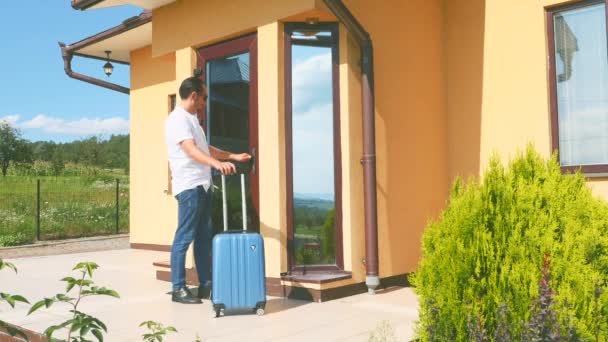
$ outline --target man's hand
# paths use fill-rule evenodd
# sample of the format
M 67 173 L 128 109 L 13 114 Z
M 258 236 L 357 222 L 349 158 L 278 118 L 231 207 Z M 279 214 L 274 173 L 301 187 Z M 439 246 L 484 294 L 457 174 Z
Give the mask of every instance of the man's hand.
M 252 156 L 246 153 L 242 153 L 240 154 L 230 154 L 229 159 L 239 162 L 245 162 L 250 160 Z
M 229 162 L 221 162 L 216 160 L 216 163 L 214 163 L 213 167 L 219 171 L 224 175 L 230 175 L 235 173 L 236 169 L 235 165 Z

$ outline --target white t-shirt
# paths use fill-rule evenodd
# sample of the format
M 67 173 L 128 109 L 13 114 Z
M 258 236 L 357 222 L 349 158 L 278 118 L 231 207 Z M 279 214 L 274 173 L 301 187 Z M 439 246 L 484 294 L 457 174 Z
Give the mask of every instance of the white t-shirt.
M 198 163 L 185 153 L 180 146 L 181 142 L 188 139 L 193 139 L 196 145 L 200 150 L 209 155 L 209 149 L 204 132 L 198 121 L 196 115 L 191 114 L 179 106 L 176 106 L 174 110 L 169 114 L 165 124 L 165 134 L 168 151 L 168 156 L 172 178 L 172 191 L 174 196 L 185 190 L 192 189 L 202 184 L 207 192 L 211 184 L 211 170 L 209 166 Z

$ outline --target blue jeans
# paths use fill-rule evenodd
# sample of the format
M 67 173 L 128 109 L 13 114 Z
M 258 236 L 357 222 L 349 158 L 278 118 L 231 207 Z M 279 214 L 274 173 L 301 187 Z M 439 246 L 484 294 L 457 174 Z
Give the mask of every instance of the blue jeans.
M 185 261 L 186 253 L 191 243 L 194 241 L 194 255 L 196 268 L 200 284 L 204 284 L 210 281 L 210 257 L 212 236 L 213 234 L 211 226 L 211 188 L 207 192 L 201 185 L 193 189 L 185 190 L 175 196 L 178 202 L 178 224 L 171 251 L 171 277 L 173 290 L 175 290 L 186 287 L 185 276 L 186 276 L 185 265 Z

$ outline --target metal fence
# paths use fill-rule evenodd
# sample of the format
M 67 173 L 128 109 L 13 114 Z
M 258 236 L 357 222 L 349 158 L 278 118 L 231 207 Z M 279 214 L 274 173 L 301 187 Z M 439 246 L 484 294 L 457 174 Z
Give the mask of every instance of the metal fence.
M 54 240 L 128 233 L 129 229 L 129 187 L 128 178 L 110 178 L 54 177 L 42 178 L 18 177 L 4 177 L 0 182 L 0 247 L 27 244 L 35 241 Z

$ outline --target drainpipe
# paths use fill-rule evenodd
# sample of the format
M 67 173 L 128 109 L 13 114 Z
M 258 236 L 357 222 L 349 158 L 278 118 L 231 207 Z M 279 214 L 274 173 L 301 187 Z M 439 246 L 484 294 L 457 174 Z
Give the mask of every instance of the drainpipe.
M 375 294 L 376 288 L 380 285 L 379 274 L 378 241 L 377 216 L 376 164 L 375 129 L 375 123 L 374 110 L 375 106 L 374 83 L 373 44 L 369 34 L 347 8 L 341 0 L 322 0 L 330 10 L 348 30 L 360 46 L 362 59 L 362 96 L 363 118 L 363 154 L 361 161 L 364 171 L 364 199 L 365 221 L 366 251 L 365 263 L 366 267 L 366 283 L 369 294 Z
M 70 46 L 65 46 L 67 45 L 59 41 L 59 46 L 61 47 L 62 55 L 64 62 L 64 70 L 67 75 L 72 78 L 105 88 L 123 93 L 128 95 L 130 93 L 130 89 L 119 85 L 95 78 L 77 73 L 71 70 L 71 63 L 74 53 L 71 51 Z

